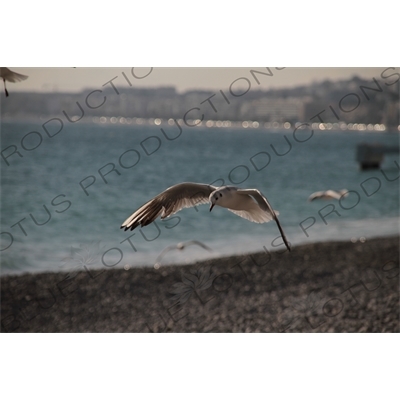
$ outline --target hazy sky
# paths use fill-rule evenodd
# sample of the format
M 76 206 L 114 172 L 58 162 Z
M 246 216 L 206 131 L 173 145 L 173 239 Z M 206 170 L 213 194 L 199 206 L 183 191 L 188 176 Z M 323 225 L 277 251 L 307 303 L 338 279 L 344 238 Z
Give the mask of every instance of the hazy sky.
M 257 87 L 264 90 L 271 88 L 290 87 L 328 79 L 332 80 L 347 79 L 355 75 L 369 79 L 379 78 L 381 73 L 386 68 L 310 68 L 290 67 L 280 70 L 270 67 L 272 76 L 257 75 L 261 85 L 257 85 L 250 72 L 251 69 L 267 72 L 266 67 L 232 68 L 178 68 L 156 67 L 152 69 L 148 68 L 134 68 L 132 73 L 132 67 L 110 68 L 89 68 L 85 67 L 71 68 L 18 68 L 8 67 L 12 70 L 30 76 L 26 81 L 15 83 L 7 83 L 7 87 L 12 91 L 79 91 L 86 88 L 102 89 L 103 85 L 112 86 L 108 83 L 111 79 L 115 87 L 129 87 L 128 81 L 135 87 L 148 87 L 173 86 L 180 92 L 190 89 L 203 89 L 222 90 L 227 89 L 235 81 L 234 88 L 245 87 L 247 83 L 246 78 L 250 80 L 252 87 Z

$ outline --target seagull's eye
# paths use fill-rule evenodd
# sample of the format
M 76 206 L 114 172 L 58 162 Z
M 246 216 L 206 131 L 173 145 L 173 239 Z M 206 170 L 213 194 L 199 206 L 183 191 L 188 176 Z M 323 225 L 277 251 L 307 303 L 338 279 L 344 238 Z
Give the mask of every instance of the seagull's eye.
M 222 194 L 220 192 L 220 197 L 222 197 Z

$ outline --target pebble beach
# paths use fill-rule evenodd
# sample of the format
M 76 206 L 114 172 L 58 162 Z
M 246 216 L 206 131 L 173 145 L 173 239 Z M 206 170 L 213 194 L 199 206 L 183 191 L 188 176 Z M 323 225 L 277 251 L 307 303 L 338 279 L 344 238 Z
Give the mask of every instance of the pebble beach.
M 274 251 L 211 259 L 187 265 L 163 266 L 157 270 L 151 267 L 134 268 L 84 269 L 72 272 L 7 275 L 1 276 L 1 332 L 177 332 L 387 332 L 399 332 L 399 236 L 393 236 L 353 242 L 322 242 L 297 246 L 290 251 Z

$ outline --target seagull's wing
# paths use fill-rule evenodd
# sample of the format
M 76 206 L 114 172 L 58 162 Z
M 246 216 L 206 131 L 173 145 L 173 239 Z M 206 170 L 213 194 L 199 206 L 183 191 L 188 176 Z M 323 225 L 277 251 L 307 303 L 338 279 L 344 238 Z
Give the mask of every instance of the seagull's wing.
M 200 204 L 208 203 L 210 194 L 218 188 L 210 185 L 194 183 L 180 183 L 167 189 L 143 205 L 128 218 L 124 222 L 121 227 L 126 230 L 130 229 L 132 230 L 141 225 L 142 227 L 147 225 L 154 221 L 159 215 L 163 219 L 179 211 L 184 208 L 188 208 Z
M 327 191 L 322 191 L 316 192 L 310 195 L 308 199 L 308 201 L 312 201 L 318 199 L 322 199 L 327 200 L 331 199 L 340 200 L 342 196 L 347 196 L 342 191 L 338 192 L 333 190 L 325 190 Z
M 339 200 L 341 198 L 341 194 L 335 191 L 331 190 L 327 190 L 325 193 L 326 196 L 331 198 L 334 199 Z
M 265 223 L 271 221 L 273 218 L 272 214 L 268 212 L 262 210 L 258 207 L 256 207 L 246 210 L 237 210 L 229 208 L 228 209 L 228 210 L 237 215 L 252 222 L 259 223 Z M 276 210 L 275 213 L 279 214 Z
M 155 262 L 154 267 L 156 269 L 158 269 L 161 265 L 160 261 L 166 253 L 172 250 L 183 250 L 186 246 L 193 245 L 198 245 L 208 251 L 212 252 L 212 249 L 207 246 L 201 242 L 196 240 L 190 240 L 190 241 L 178 243 L 178 244 L 168 246 L 159 254 Z
M 174 249 L 177 249 L 177 245 L 171 245 L 167 247 L 158 255 L 154 265 L 154 268 L 157 269 L 161 266 L 160 262 L 164 255 L 168 252 Z
M 188 245 L 190 245 L 195 244 L 203 248 L 204 249 L 209 251 L 212 252 L 212 249 L 201 242 L 196 240 L 190 240 L 192 241 L 188 241 L 183 244 Z
M 1 70 L 1 75 L 4 80 L 11 82 L 17 82 L 25 80 L 29 77 L 28 76 L 14 72 L 7 68 L 6 67 L 2 67 Z
M 283 240 L 285 244 L 290 252 L 291 247 L 284 233 L 277 216 L 279 213 L 273 209 L 267 199 L 259 190 L 255 189 L 239 189 L 236 191 L 240 194 L 246 194 L 251 196 L 254 198 L 261 209 L 265 213 L 267 220 L 274 219 L 277 224 Z M 253 220 L 245 216 L 240 215 L 238 211 L 229 210 L 243 217 L 251 220 Z M 253 221 L 256 222 L 258 221 Z
M 256 201 L 258 205 L 258 207 L 240 210 L 236 210 L 228 209 L 236 214 L 253 222 L 262 223 L 270 221 L 276 218 L 276 215 L 279 215 L 279 211 L 273 210 L 268 201 L 257 189 L 237 189 L 237 193 L 239 194 L 248 196 Z
M 318 191 L 320 192 L 315 192 L 310 195 L 308 199 L 308 201 L 312 201 L 316 199 L 318 199 L 326 193 L 322 191 Z
M 10 76 L 9 76 L 7 80 L 11 82 L 19 82 L 27 79 L 28 77 L 28 76 L 21 74 L 13 72 L 14 73 Z

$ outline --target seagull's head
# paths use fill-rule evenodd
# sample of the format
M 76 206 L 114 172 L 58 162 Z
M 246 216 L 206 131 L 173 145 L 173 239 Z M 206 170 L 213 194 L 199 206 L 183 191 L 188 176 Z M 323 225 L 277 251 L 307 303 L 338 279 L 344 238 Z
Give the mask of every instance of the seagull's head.
M 222 187 L 212 192 L 209 197 L 210 205 L 210 213 L 211 211 L 215 205 L 221 204 L 221 203 L 223 200 L 224 195 L 227 189 L 225 188 L 227 187 Z

